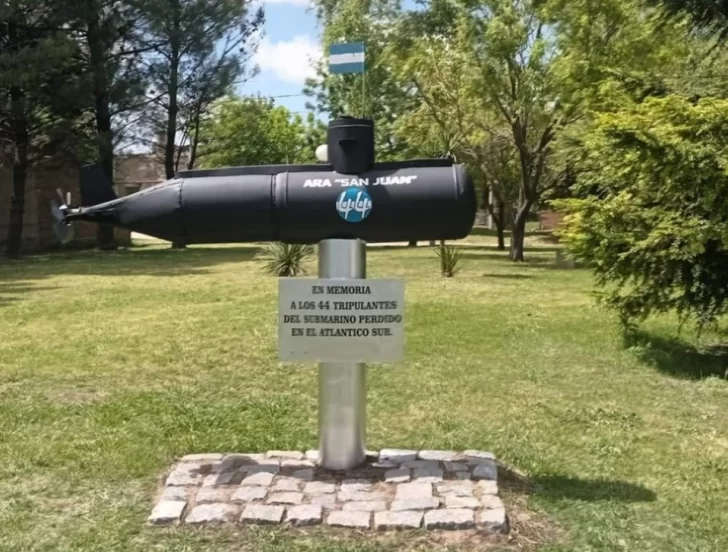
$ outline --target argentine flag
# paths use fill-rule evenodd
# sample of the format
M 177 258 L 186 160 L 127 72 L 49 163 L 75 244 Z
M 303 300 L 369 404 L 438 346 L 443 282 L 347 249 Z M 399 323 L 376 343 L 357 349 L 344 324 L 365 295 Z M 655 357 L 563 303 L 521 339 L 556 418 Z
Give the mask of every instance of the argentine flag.
M 335 44 L 330 47 L 329 56 L 329 69 L 331 74 L 363 73 L 365 69 L 365 47 L 364 43 L 345 43 L 341 44 Z

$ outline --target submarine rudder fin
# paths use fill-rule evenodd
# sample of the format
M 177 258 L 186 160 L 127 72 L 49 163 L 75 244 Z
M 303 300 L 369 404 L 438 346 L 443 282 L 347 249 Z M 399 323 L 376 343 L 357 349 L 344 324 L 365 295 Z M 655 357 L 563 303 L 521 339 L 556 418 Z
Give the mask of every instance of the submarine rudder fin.
M 88 207 L 110 202 L 119 198 L 113 189 L 113 185 L 99 164 L 85 166 L 80 169 L 79 180 L 81 196 L 81 207 Z

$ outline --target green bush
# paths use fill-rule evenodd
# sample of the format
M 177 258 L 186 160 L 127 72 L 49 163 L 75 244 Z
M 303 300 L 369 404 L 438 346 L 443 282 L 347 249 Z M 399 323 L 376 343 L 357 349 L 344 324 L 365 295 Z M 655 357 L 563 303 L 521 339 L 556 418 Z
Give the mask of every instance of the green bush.
M 669 97 L 649 100 L 618 112 L 599 116 L 584 137 L 578 186 L 574 189 L 575 198 L 553 202 L 567 216 L 559 235 L 574 259 L 592 268 L 595 272 L 603 301 L 618 312 L 623 325 L 632 328 L 652 313 L 677 312 L 683 322 L 693 320 L 700 329 L 728 312 L 728 101 L 711 98 L 695 102 L 679 97 Z
M 436 255 L 439 259 L 440 263 L 440 268 L 442 276 L 449 278 L 454 277 L 461 269 L 462 252 L 461 248 L 441 243 L 435 250 Z
M 265 262 L 264 269 L 268 274 L 280 277 L 294 277 L 305 274 L 304 262 L 314 253 L 313 247 L 309 245 L 300 245 L 275 242 L 266 245 L 260 255 Z

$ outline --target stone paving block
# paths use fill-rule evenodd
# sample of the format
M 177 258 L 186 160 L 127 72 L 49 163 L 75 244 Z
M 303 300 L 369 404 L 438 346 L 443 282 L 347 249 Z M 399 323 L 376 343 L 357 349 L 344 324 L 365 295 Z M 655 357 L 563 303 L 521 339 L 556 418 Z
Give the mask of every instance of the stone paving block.
M 477 498 L 473 497 L 465 497 L 453 495 L 449 495 L 445 497 L 445 502 L 446 508 L 468 508 L 473 509 L 480 508 L 481 504 Z
M 290 459 L 295 460 L 304 460 L 305 456 L 303 452 L 299 451 L 283 451 L 274 450 L 266 452 L 266 458 Z
M 223 459 L 223 454 L 215 453 L 208 453 L 204 454 L 191 454 L 183 456 L 180 461 L 184 463 L 207 463 L 219 461 Z
M 386 482 L 393 483 L 399 483 L 406 482 L 410 480 L 410 470 L 405 468 L 401 468 L 399 469 L 391 469 L 386 471 L 384 476 Z
M 474 519 L 474 514 L 473 510 L 467 509 L 440 509 L 427 511 L 424 518 L 424 524 L 426 529 L 442 529 L 447 530 L 466 529 L 470 529 L 475 526 Z
M 266 503 L 273 504 L 284 504 L 297 505 L 302 504 L 303 500 L 303 493 L 297 492 L 279 492 L 279 493 L 271 493 Z
M 425 482 L 432 483 L 439 482 L 443 481 L 443 472 L 438 468 L 421 468 L 413 470 L 413 480 L 416 482 Z
M 470 467 L 466 464 L 459 462 L 449 461 L 444 462 L 445 469 L 449 472 L 456 472 L 469 471 Z
M 303 484 L 301 480 L 293 477 L 284 477 L 277 477 L 270 489 L 272 492 L 300 491 Z
M 378 530 L 403 528 L 454 529 L 478 529 L 486 532 L 509 531 L 507 512 L 498 493 L 498 466 L 491 453 L 474 450 L 463 453 L 435 450 L 384 449 L 380 453 L 370 452 L 364 469 L 369 478 L 337 481 L 338 474 L 329 474 L 317 465 L 318 451 L 269 451 L 264 454 L 224 454 L 189 456 L 193 461 L 179 461 L 167 478 L 169 485 L 165 487 L 148 520 L 150 524 L 173 524 L 180 521 L 192 524 L 239 521 L 253 523 L 286 523 L 303 526 L 324 523 L 337 526 L 362 529 L 373 527 Z
M 297 460 L 287 459 L 281 461 L 281 468 L 311 468 L 315 466 L 315 463 L 312 461 L 304 459 L 302 460 Z
M 242 480 L 241 484 L 244 485 L 264 486 L 265 487 L 269 486 L 272 482 L 274 478 L 274 474 L 267 472 L 257 472 L 249 475 Z
M 412 460 L 401 463 L 401 467 L 404 468 L 420 469 L 422 468 L 439 469 L 439 462 L 430 460 Z
M 322 481 L 313 481 L 305 484 L 304 492 L 308 494 L 325 494 L 334 493 L 336 489 L 336 484 Z
M 423 512 L 413 511 L 401 511 L 395 512 L 389 511 L 375 512 L 374 521 L 375 529 L 379 530 L 402 529 L 418 529 L 421 527 L 424 515 Z
M 197 472 L 178 470 L 174 470 L 167 478 L 165 482 L 165 486 L 191 486 L 198 485 L 202 480 L 203 476 Z
M 379 458 L 379 462 L 390 460 L 395 460 L 399 462 L 403 462 L 407 461 L 416 460 L 418 451 L 411 450 L 397 449 L 384 449 L 380 451 Z
M 373 512 L 385 510 L 387 509 L 386 501 L 380 500 L 378 501 L 370 501 L 348 502 L 343 505 L 343 511 L 364 511 Z
M 258 500 L 263 500 L 267 495 L 268 491 L 265 487 L 247 486 L 240 486 L 233 495 L 231 500 L 234 502 L 252 502 Z
M 476 479 L 497 480 L 497 465 L 492 461 L 486 463 L 482 463 L 475 466 L 473 470 L 473 478 Z
M 256 504 L 250 504 L 245 507 L 241 516 L 240 521 L 244 523 L 265 524 L 276 524 L 281 523 L 284 515 L 285 509 L 283 506 L 275 506 Z
M 244 468 L 255 465 L 259 460 L 265 460 L 265 454 L 226 454 L 214 472 L 223 473 L 236 470 L 240 468 Z
M 371 464 L 373 468 L 388 469 L 400 468 L 400 463 L 392 460 L 387 460 L 385 461 L 378 461 Z
M 231 521 L 237 512 L 237 509 L 232 505 L 224 503 L 215 503 L 213 504 L 205 504 L 195 506 L 186 517 L 185 522 L 189 524 L 212 523 L 219 523 Z
M 187 505 L 186 501 L 164 500 L 160 500 L 155 506 L 151 514 L 148 519 L 149 523 L 158 525 L 167 524 L 178 522 L 181 518 Z
M 213 474 L 204 477 L 202 483 L 202 487 L 212 487 L 232 484 L 235 478 L 240 476 L 233 471 L 228 472 Z
M 411 498 L 427 498 L 432 497 L 432 483 L 414 482 L 411 483 L 407 483 L 399 484 L 396 489 L 395 498 L 397 500 L 401 500 Z
M 310 505 L 311 504 L 319 505 L 325 508 L 333 509 L 336 505 L 336 497 L 332 494 L 321 494 L 319 495 L 314 495 L 310 496 L 309 501 Z
M 358 491 L 356 490 L 352 491 L 341 488 L 337 494 L 337 499 L 343 502 L 356 501 L 385 500 L 386 500 L 386 496 L 383 492 L 375 491 L 370 492 L 364 491 Z
M 331 526 L 354 528 L 364 528 L 368 529 L 370 527 L 372 514 L 370 512 L 354 511 L 333 511 L 326 517 L 326 523 Z
M 508 519 L 506 513 L 505 508 L 496 508 L 494 509 L 482 510 L 478 515 L 478 526 L 483 529 L 496 532 L 507 533 L 508 531 Z
M 390 509 L 393 511 L 416 510 L 425 510 L 436 509 L 441 505 L 438 499 L 434 497 L 422 497 L 420 498 L 413 498 L 397 500 L 393 501 Z
M 262 454 L 228 454 L 221 460 L 219 472 L 224 472 L 234 470 L 246 466 L 252 465 L 261 460 L 264 460 L 265 456 Z
M 313 480 L 314 474 L 314 469 L 303 469 L 299 470 L 293 472 L 292 477 L 296 478 L 303 481 L 309 481 Z
M 196 503 L 200 504 L 223 503 L 228 499 L 229 491 L 223 488 L 211 487 L 203 487 L 198 492 L 196 498 Z
M 443 496 L 450 495 L 465 497 L 473 496 L 475 485 L 472 481 L 447 481 L 436 485 L 436 489 L 439 494 Z
M 425 460 L 447 461 L 451 461 L 456 458 L 457 454 L 455 451 L 429 450 L 423 450 L 418 453 L 418 459 Z
M 208 473 L 211 467 L 215 463 L 208 464 L 197 462 L 181 462 L 174 465 L 172 471 L 171 469 L 170 474 L 175 473 L 180 473 L 195 474 L 199 475 Z
M 482 461 L 494 461 L 495 457 L 492 453 L 483 451 L 471 450 L 466 450 L 463 454 L 468 460 L 471 463 L 478 463 Z
M 160 500 L 169 501 L 186 501 L 190 493 L 191 487 L 179 487 L 173 486 L 171 487 L 166 487 L 161 495 Z
M 290 507 L 287 510 L 286 521 L 297 526 L 307 526 L 320 524 L 322 522 L 323 510 L 320 505 L 299 505 Z
M 280 472 L 280 466 L 277 460 L 267 460 L 265 463 L 261 463 L 247 467 L 241 468 L 246 471 L 248 475 L 259 473 L 267 473 L 276 474 Z
M 207 487 L 213 487 L 216 485 L 217 479 L 220 474 L 218 473 L 219 474 L 214 474 L 208 475 L 203 478 L 201 486 L 204 488 Z
M 357 491 L 366 491 L 370 490 L 373 486 L 372 481 L 365 479 L 346 479 L 341 482 L 340 487 L 342 490 Z
M 502 502 L 501 498 L 495 495 L 483 495 L 480 500 L 480 502 L 484 509 L 497 509 L 504 508 L 503 502 Z
M 498 485 L 497 481 L 491 480 L 479 480 L 476 486 L 476 489 L 479 490 L 482 495 L 498 495 Z

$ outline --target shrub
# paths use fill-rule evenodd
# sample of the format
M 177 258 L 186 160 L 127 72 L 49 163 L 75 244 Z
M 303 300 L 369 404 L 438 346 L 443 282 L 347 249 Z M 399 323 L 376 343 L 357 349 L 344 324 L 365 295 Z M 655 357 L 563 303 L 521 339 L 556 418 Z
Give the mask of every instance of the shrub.
M 275 242 L 266 245 L 261 253 L 260 257 L 265 261 L 264 269 L 268 274 L 280 277 L 294 277 L 305 274 L 304 263 L 313 253 L 314 249 L 309 245 L 288 244 L 279 242 Z
M 696 102 L 669 95 L 665 98 L 649 99 L 639 105 L 598 117 L 584 138 L 580 175 L 574 198 L 557 202 L 557 208 L 566 214 L 560 236 L 572 256 L 595 271 L 597 284 L 602 288 L 602 299 L 619 313 L 621 322 L 629 329 L 652 314 L 676 311 L 682 322 L 694 321 L 699 329 L 714 322 L 728 310 L 728 102 L 712 99 Z
M 461 248 L 441 243 L 435 250 L 435 252 L 440 261 L 440 268 L 442 276 L 449 278 L 454 277 L 461 269 L 462 252 Z

